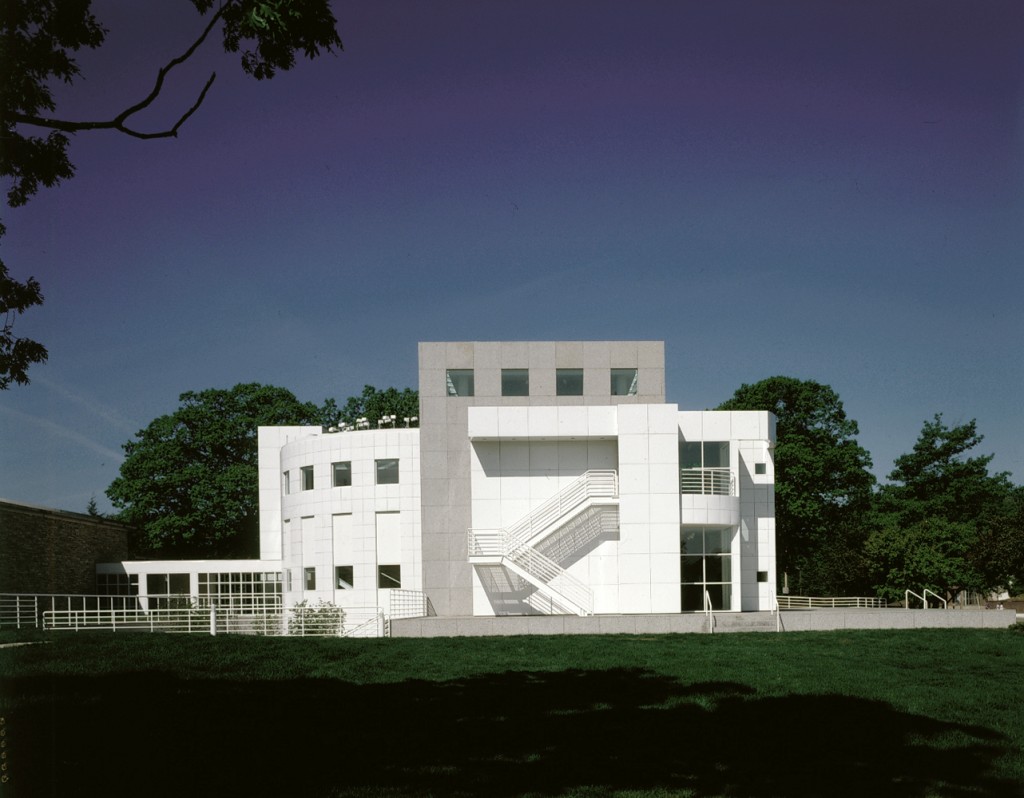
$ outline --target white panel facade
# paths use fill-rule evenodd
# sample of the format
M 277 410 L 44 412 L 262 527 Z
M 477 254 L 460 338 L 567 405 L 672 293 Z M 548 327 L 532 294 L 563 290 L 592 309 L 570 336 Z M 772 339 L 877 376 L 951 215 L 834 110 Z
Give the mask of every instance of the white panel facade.
M 348 609 L 391 611 L 391 598 L 416 590 L 442 615 L 625 614 L 700 612 L 708 599 L 717 611 L 770 610 L 775 582 L 774 456 L 775 416 L 765 411 L 683 411 L 664 400 L 664 347 L 660 342 L 628 342 L 461 342 L 420 344 L 420 428 L 331 432 L 318 427 L 263 427 L 259 429 L 260 560 L 124 564 L 143 585 L 187 587 L 195 595 L 245 594 L 251 584 L 282 598 L 285 605 L 323 600 Z
M 366 430 L 330 433 L 317 428 L 306 428 L 304 437 L 295 436 L 279 450 L 278 491 L 284 490 L 283 473 L 289 473 L 289 490 L 280 497 L 280 525 L 284 542 L 282 564 L 285 574 L 285 603 L 329 601 L 345 608 L 379 608 L 389 611 L 389 588 L 380 588 L 380 564 L 399 566 L 401 588 L 417 590 L 422 586 L 419 535 L 419 431 L 415 429 Z M 388 540 L 384 550 L 389 559 L 386 563 L 379 558 L 378 514 L 388 514 L 384 526 Z M 312 484 L 302 480 L 303 469 L 312 469 Z M 311 588 L 308 568 L 315 569 Z

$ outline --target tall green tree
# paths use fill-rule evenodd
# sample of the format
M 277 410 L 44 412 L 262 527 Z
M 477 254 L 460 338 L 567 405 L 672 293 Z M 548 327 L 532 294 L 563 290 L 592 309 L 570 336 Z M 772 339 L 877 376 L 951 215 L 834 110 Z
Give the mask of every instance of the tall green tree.
M 133 123 L 137 114 L 158 104 L 168 74 L 192 58 L 211 33 L 219 29 L 224 52 L 241 54 L 241 69 L 258 80 L 272 78 L 278 71 L 292 68 L 299 51 L 309 59 L 342 46 L 328 0 L 190 0 L 202 19 L 195 38 L 174 58 L 156 69 L 154 86 L 145 97 L 126 101 L 124 109 L 110 118 L 77 120 L 61 117 L 52 88 L 54 83 L 72 84 L 81 74 L 74 54 L 83 48 L 97 49 L 103 45 L 107 31 L 92 12 L 90 0 L 4 0 L 0 5 L 0 175 L 12 179 L 6 201 L 11 208 L 23 205 L 42 187 L 52 187 L 75 175 L 69 156 L 70 136 L 83 131 L 109 130 L 140 139 L 176 137 L 181 127 L 201 107 L 217 76 L 212 72 L 188 109 L 176 109 L 169 118 L 175 120 L 159 130 L 142 130 Z M 38 282 L 32 276 L 23 281 L 12 278 L 6 265 L 0 264 L 0 382 L 0 391 L 12 382 L 26 384 L 28 367 L 45 361 L 48 353 L 41 343 L 13 334 L 14 317 L 44 300 Z M 6 232 L 0 223 L 0 238 Z
M 1013 553 L 1020 547 L 1021 489 L 1012 484 L 1007 473 L 989 474 L 992 455 L 969 456 L 971 451 L 983 441 L 974 421 L 948 427 L 940 414 L 925 422 L 912 451 L 897 458 L 887 484 L 880 489 L 876 502 L 876 521 L 866 549 L 872 575 L 881 594 L 900 599 L 908 588 L 918 592 L 924 587 L 953 598 L 960 590 L 986 590 L 1006 586 L 1019 572 L 1020 556 Z
M 718 410 L 769 410 L 777 416 L 775 463 L 775 505 L 777 562 L 780 579 L 787 578 L 790 591 L 816 595 L 839 595 L 863 591 L 867 579 L 861 552 L 866 532 L 863 521 L 870 508 L 874 481 L 869 453 L 857 443 L 858 424 L 847 416 L 837 393 L 829 386 L 814 381 L 778 376 L 741 386 L 729 400 L 718 406 Z
M 123 446 L 126 455 L 118 476 L 105 493 L 120 511 L 119 519 L 142 529 L 141 547 L 152 555 L 164 557 L 258 557 L 258 503 L 257 428 L 262 425 L 318 425 L 323 419 L 322 409 L 313 404 L 301 402 L 287 389 L 251 383 L 224 390 L 215 389 L 181 394 L 179 409 L 156 419 Z

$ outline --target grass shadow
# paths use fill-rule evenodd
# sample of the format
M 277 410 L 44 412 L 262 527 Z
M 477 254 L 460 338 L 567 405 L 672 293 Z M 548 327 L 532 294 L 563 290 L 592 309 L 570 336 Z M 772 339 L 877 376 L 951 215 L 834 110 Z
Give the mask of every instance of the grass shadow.
M 20 697 L 5 717 L 11 779 L 3 796 L 69 795 L 354 796 L 602 796 L 632 791 L 679 795 L 811 798 L 825 795 L 900 796 L 1006 796 L 1019 787 L 993 775 L 994 760 L 1008 752 L 1007 739 L 983 727 L 947 723 L 897 710 L 885 702 L 835 695 L 760 696 L 750 686 L 728 682 L 683 683 L 644 669 L 499 673 L 442 682 L 412 681 L 383 685 L 359 685 L 333 680 L 254 681 L 187 680 L 156 673 L 93 677 L 25 677 L 8 680 L 3 692 Z

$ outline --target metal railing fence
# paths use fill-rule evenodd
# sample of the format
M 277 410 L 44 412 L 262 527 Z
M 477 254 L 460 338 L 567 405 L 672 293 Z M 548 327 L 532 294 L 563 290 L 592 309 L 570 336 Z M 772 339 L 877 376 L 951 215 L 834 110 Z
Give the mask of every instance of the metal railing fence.
M 736 496 L 735 478 L 730 468 L 682 468 L 680 472 L 680 494 Z
M 390 618 L 405 618 L 435 616 L 436 612 L 433 607 L 427 594 L 421 591 L 405 589 L 393 589 L 388 591 L 390 604 L 389 613 Z
M 884 599 L 876 597 L 816 597 L 785 595 L 776 595 L 776 600 L 780 609 L 784 610 L 789 609 L 842 608 L 884 608 L 888 605 Z

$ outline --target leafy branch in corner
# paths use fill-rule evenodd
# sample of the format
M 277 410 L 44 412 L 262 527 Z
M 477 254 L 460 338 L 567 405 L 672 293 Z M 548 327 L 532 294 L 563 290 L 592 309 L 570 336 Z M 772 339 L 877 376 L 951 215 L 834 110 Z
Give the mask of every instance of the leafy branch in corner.
M 222 0 L 199 34 L 183 53 L 159 68 L 154 86 L 144 98 L 107 120 L 77 121 L 59 117 L 50 83 L 57 81 L 70 85 L 82 73 L 73 55 L 83 48 L 101 48 L 108 32 L 91 12 L 91 0 L 5 0 L 0 7 L 0 119 L 0 175 L 12 179 L 6 198 L 10 207 L 22 206 L 42 187 L 53 187 L 75 175 L 68 153 L 69 135 L 84 131 L 111 130 L 142 140 L 176 137 L 181 127 L 201 107 L 217 76 L 213 71 L 193 103 L 170 127 L 149 133 L 130 126 L 130 118 L 153 105 L 161 96 L 167 77 L 175 68 L 192 58 L 218 24 L 222 24 L 222 44 L 225 52 L 236 53 L 242 47 L 241 69 L 259 80 L 272 78 L 277 71 L 293 68 L 297 50 L 310 59 L 342 47 L 329 0 Z M 10 277 L 7 267 L 0 261 L 0 391 L 13 382 L 25 385 L 30 364 L 46 362 L 47 351 L 40 343 L 13 335 L 14 317 L 44 300 L 37 280 L 30 276 L 24 283 Z M 204 18 L 213 8 L 215 0 L 191 0 L 194 7 Z M 24 127 L 47 129 L 45 136 L 25 132 Z M 6 232 L 0 223 L 0 238 Z

